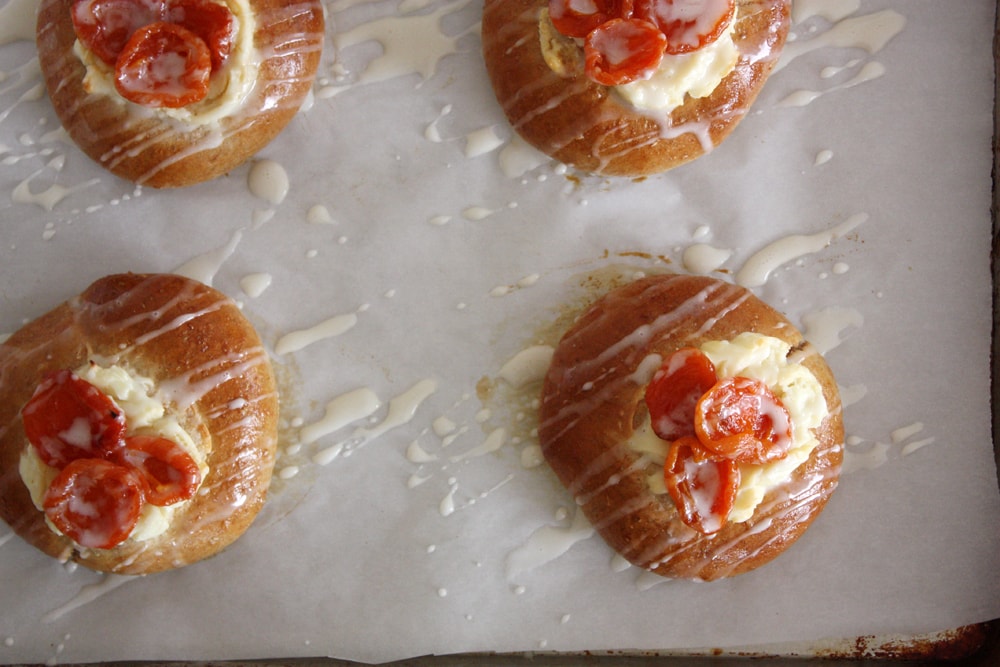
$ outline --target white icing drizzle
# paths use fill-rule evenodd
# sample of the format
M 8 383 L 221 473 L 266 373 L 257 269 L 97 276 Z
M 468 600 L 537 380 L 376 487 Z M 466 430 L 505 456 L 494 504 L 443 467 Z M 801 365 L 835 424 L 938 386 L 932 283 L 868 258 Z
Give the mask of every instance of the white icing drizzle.
M 765 284 L 769 275 L 780 266 L 804 255 L 816 253 L 830 245 L 834 239 L 845 235 L 866 221 L 869 216 L 865 213 L 858 213 L 830 229 L 812 234 L 790 235 L 773 242 L 757 252 L 746 261 L 735 277 L 735 282 L 745 287 L 757 287 Z
M 906 23 L 905 17 L 892 10 L 884 10 L 856 17 L 843 18 L 838 15 L 838 20 L 827 30 L 809 39 L 797 39 L 786 44 L 775 67 L 775 71 L 782 69 L 798 57 L 823 48 L 860 48 L 871 54 L 879 53 L 892 39 L 902 31 Z M 800 9 L 800 14 L 805 14 L 806 9 L 815 8 L 819 3 L 812 3 Z M 798 4 L 800 0 L 795 0 L 793 7 Z M 805 20 L 803 15 L 799 20 Z
M 435 434 L 442 438 L 455 432 L 458 427 L 457 427 L 456 423 L 446 416 L 442 415 L 432 420 L 432 428 Z
M 338 396 L 327 403 L 323 418 L 316 422 L 304 426 L 300 432 L 300 440 L 306 444 L 314 442 L 324 436 L 371 415 L 382 405 L 381 401 L 375 392 L 368 388 L 363 387 Z
M 451 462 L 458 462 L 472 458 L 483 456 L 499 450 L 507 441 L 507 433 L 505 429 L 501 428 L 497 428 L 488 434 L 482 444 L 450 458 Z
M 683 254 L 682 261 L 685 268 L 692 273 L 705 275 L 720 268 L 733 254 L 732 250 L 714 247 L 707 244 L 696 243 L 687 247 Z
M 309 208 L 306 215 L 306 220 L 311 224 L 336 224 L 336 220 L 332 216 L 326 206 L 321 204 L 317 204 Z
M 890 461 L 893 456 L 907 457 L 936 442 L 936 437 L 928 436 L 920 438 L 915 437 L 924 433 L 925 426 L 923 422 L 918 421 L 896 428 L 890 432 L 888 442 L 877 440 L 871 442 L 856 436 L 849 438 L 845 447 L 844 472 L 851 473 L 861 470 L 872 470 L 880 467 Z
M 860 71 L 850 79 L 838 85 L 827 89 L 823 91 L 805 90 L 796 91 L 778 103 L 779 107 L 800 107 L 805 106 L 821 96 L 830 92 L 847 89 L 883 76 L 886 71 L 884 66 L 878 62 L 870 62 L 863 65 Z
M 522 350 L 509 359 L 500 369 L 499 377 L 514 388 L 522 388 L 532 383 L 542 381 L 550 363 L 554 349 L 548 345 L 533 345 Z
M 802 315 L 803 335 L 813 345 L 817 352 L 824 355 L 840 345 L 842 341 L 841 333 L 848 328 L 861 328 L 864 319 L 861 313 L 853 308 L 832 307 Z
M 923 431 L 925 425 L 921 422 L 915 422 L 915 423 L 902 427 L 896 429 L 891 432 L 891 440 L 895 445 L 908 439 L 914 435 Z
M 473 158 L 493 151 L 502 146 L 504 142 L 502 138 L 496 134 L 496 126 L 489 126 L 469 133 L 466 137 L 465 157 L 469 158 Z
M 51 211 L 64 199 L 75 193 L 91 187 L 99 183 L 99 179 L 89 179 L 73 186 L 62 186 L 58 184 L 53 184 L 38 192 L 32 192 L 30 185 L 33 180 L 45 171 L 44 168 L 34 172 L 15 186 L 11 193 L 11 200 L 16 203 L 37 205 L 47 211 Z
M 455 478 L 448 479 L 449 489 L 447 493 L 439 504 L 439 513 L 444 517 L 450 516 L 456 510 L 454 497 L 458 489 L 458 484 Z
M 388 432 L 410 422 L 423 402 L 437 391 L 438 386 L 436 380 L 424 379 L 417 382 L 402 393 L 389 400 L 387 413 L 380 422 L 370 427 L 358 426 L 349 437 L 319 451 L 313 457 L 314 462 L 325 466 L 342 455 L 347 455 L 363 447 Z M 371 406 L 371 397 L 369 396 L 367 405 Z
M 922 439 L 913 441 L 905 445 L 901 450 L 901 455 L 905 457 L 924 447 L 934 443 L 936 439 L 932 437 Z
M 595 530 L 588 522 L 582 511 L 577 509 L 569 526 L 556 526 L 548 525 L 540 527 L 529 537 L 526 543 L 509 553 L 506 559 L 505 571 L 508 579 L 513 580 L 523 573 L 540 567 L 556 559 L 565 553 L 577 543 L 593 536 Z
M 492 209 L 482 206 L 469 206 L 462 210 L 462 217 L 470 221 L 480 221 L 489 217 L 501 209 Z
M 83 606 L 88 604 L 117 588 L 141 577 L 110 574 L 105 574 L 98 582 L 83 586 L 80 590 L 71 600 L 47 613 L 42 618 L 43 623 L 51 623 L 59 620 L 68 614 Z
M 208 285 L 212 285 L 215 276 L 225 262 L 235 251 L 242 239 L 243 230 L 237 229 L 232 235 L 228 243 L 217 249 L 211 250 L 196 256 L 173 270 L 174 274 L 184 276 Z
M 240 285 L 245 294 L 253 298 L 260 297 L 271 284 L 273 277 L 270 273 L 261 272 L 257 273 L 248 274 L 240 280 Z
M 331 317 L 309 328 L 288 333 L 282 336 L 278 341 L 275 347 L 276 354 L 285 355 L 302 349 L 319 341 L 340 336 L 353 328 L 358 322 L 357 313 L 347 313 Z
M 519 135 L 515 135 L 501 150 L 499 156 L 499 165 L 505 176 L 512 179 L 520 177 L 541 165 L 550 161 L 549 157 L 526 142 Z
M 544 464 L 545 460 L 540 446 L 536 443 L 530 443 L 522 447 L 520 459 L 521 466 L 526 469 L 538 467 Z
M 441 109 L 440 113 L 425 129 L 424 135 L 427 140 L 437 144 L 443 141 L 438 127 L 439 122 L 446 116 L 451 113 L 452 105 L 448 104 Z
M 414 441 L 407 447 L 405 455 L 408 461 L 418 464 L 430 463 L 438 460 L 437 456 L 429 453 L 422 448 L 418 441 Z
M 160 383 L 160 391 L 169 398 L 182 410 L 187 409 L 217 387 L 233 378 L 241 375 L 269 361 L 267 353 L 261 346 L 241 352 L 236 352 L 191 369 L 180 375 Z
M 338 32 L 332 36 L 333 47 L 340 52 L 363 43 L 374 41 L 381 45 L 382 53 L 368 63 L 354 81 L 348 81 L 346 76 L 340 80 L 322 85 L 316 96 L 320 98 L 330 98 L 354 86 L 371 84 L 411 74 L 419 74 L 422 82 L 434 75 L 441 59 L 457 50 L 457 41 L 465 32 L 452 36 L 447 35 L 439 28 L 443 18 L 462 9 L 471 0 L 458 0 L 446 3 L 430 13 L 416 13 L 422 6 L 409 13 L 401 6 L 399 14 L 378 18 L 349 30 Z M 335 21 L 336 12 L 349 9 L 355 3 L 341 2 L 330 6 Z
M 267 159 L 255 160 L 249 171 L 247 179 L 249 190 L 255 196 L 275 205 L 280 204 L 287 196 L 290 186 L 288 174 L 282 165 L 273 160 Z
M 850 474 L 860 470 L 871 470 L 880 467 L 888 461 L 891 444 L 875 442 L 863 450 L 859 447 L 849 447 L 845 448 L 842 470 L 842 474 Z
M 353 437 L 361 441 L 360 445 L 372 441 L 387 432 L 409 422 L 423 402 L 437 391 L 438 383 L 430 378 L 419 381 L 402 393 L 389 400 L 387 416 L 378 424 L 369 428 L 360 428 L 354 432 Z
M 861 49 L 873 56 L 883 50 L 889 42 L 903 30 L 907 20 L 900 14 L 892 10 L 885 10 L 854 16 L 861 4 L 855 0 L 840 0 L 836 2 L 819 2 L 815 0 L 796 1 L 792 5 L 793 21 L 801 25 L 814 16 L 820 17 L 831 24 L 828 28 L 809 37 L 790 40 L 783 52 L 775 69 L 780 70 L 797 58 L 822 48 Z M 879 61 L 854 59 L 844 66 L 836 67 L 825 67 L 820 73 L 821 79 L 831 79 L 845 70 L 856 70 L 852 76 L 846 80 L 821 90 L 804 89 L 793 92 L 777 103 L 778 107 L 799 107 L 807 105 L 822 96 L 835 91 L 844 90 L 878 78 L 885 74 L 885 67 Z M 817 165 L 822 163 L 817 155 Z

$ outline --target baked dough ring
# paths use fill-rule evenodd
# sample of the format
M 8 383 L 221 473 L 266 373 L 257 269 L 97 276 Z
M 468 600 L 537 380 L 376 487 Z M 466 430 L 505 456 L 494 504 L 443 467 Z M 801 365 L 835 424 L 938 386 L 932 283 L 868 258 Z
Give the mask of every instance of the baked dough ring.
M 566 333 L 556 349 L 544 383 L 539 434 L 544 457 L 607 543 L 633 564 L 665 576 L 709 580 L 740 574 L 767 563 L 794 542 L 823 508 L 837 484 L 843 452 L 843 429 L 839 393 L 829 367 L 789 321 L 743 288 L 707 277 L 665 275 L 643 278 L 611 292 L 594 303 Z M 670 496 L 652 492 L 646 478 L 652 473 L 626 442 L 646 412 L 644 399 L 645 383 L 634 376 L 647 355 L 657 353 L 664 358 L 676 349 L 715 340 L 730 340 L 743 332 L 755 332 L 784 340 L 793 347 L 789 355 L 810 370 L 822 387 L 828 413 L 815 433 L 819 442 L 806 461 L 796 469 L 789 480 L 768 492 L 750 519 L 742 523 L 727 522 L 719 532 L 706 536 L 684 525 Z
M 82 293 L 16 331 L 0 349 L 0 516 L 25 540 L 58 560 L 72 559 L 92 569 L 123 574 L 144 574 L 191 564 L 216 553 L 238 538 L 249 526 L 265 500 L 273 466 L 277 439 L 278 397 L 269 357 L 254 329 L 230 299 L 211 287 L 177 275 L 123 275 L 103 277 Z M 173 399 L 167 408 L 192 437 L 210 469 L 194 498 L 177 508 L 165 533 L 146 541 L 126 540 L 112 549 L 85 549 L 48 528 L 43 512 L 37 510 L 19 473 L 19 459 L 27 444 L 20 412 L 47 371 L 82 368 L 90 360 L 115 363 L 153 380 L 160 393 Z
M 497 98 L 513 128 L 530 144 L 546 154 L 577 169 L 599 175 L 640 176 L 661 172 L 695 159 L 719 144 L 745 115 L 774 66 L 790 25 L 790 0 L 736 0 L 738 18 L 733 39 L 741 55 L 735 68 L 707 98 L 688 98 L 668 115 L 637 111 L 611 88 L 591 81 L 583 71 L 582 59 L 563 76 L 557 74 L 545 63 L 539 37 L 539 18 L 548 0 L 485 0 L 482 28 L 484 60 Z
M 137 183 L 154 187 L 179 187 L 210 180 L 242 164 L 272 140 L 294 116 L 309 93 L 320 60 L 324 30 L 323 12 L 319 0 L 249 0 L 257 22 L 252 44 L 260 59 L 256 80 L 247 98 L 229 115 L 209 124 L 191 125 L 158 114 L 110 94 L 87 92 L 83 83 L 87 68 L 73 50 L 76 39 L 71 16 L 72 0 L 41 0 L 36 37 L 39 61 L 53 107 L 69 135 L 86 154 L 114 174 Z

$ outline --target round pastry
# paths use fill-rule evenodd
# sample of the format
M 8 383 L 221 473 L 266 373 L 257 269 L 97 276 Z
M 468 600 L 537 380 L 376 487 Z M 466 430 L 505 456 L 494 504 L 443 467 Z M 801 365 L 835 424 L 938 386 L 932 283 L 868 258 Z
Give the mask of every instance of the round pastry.
M 117 176 L 152 187 L 179 187 L 210 180 L 240 165 L 269 143 L 288 123 L 308 96 L 320 60 L 324 30 L 323 10 L 319 0 L 42 0 L 37 23 L 37 44 L 39 60 L 51 101 L 66 131 L 86 154 Z
M 631 563 L 667 577 L 711 580 L 743 573 L 767 563 L 794 542 L 821 511 L 838 482 L 843 450 L 841 404 L 835 380 L 824 360 L 788 320 L 741 287 L 707 277 L 662 275 L 640 279 L 600 297 L 576 322 L 559 342 L 544 382 L 538 438 L 547 461 L 605 541 Z
M 24 540 L 63 562 L 71 559 L 93 569 L 124 574 L 144 574 L 183 566 L 211 556 L 233 542 L 248 528 L 264 502 L 273 469 L 277 438 L 278 397 L 269 357 L 254 329 L 231 300 L 213 288 L 181 276 L 124 274 L 103 277 L 80 294 L 23 327 L 0 346 L 0 515 Z
M 775 64 L 789 28 L 790 0 L 596 0 L 582 4 L 571 0 L 486 0 L 482 24 L 484 58 L 494 91 L 511 125 L 527 142 L 548 155 L 579 170 L 602 175 L 642 176 L 664 171 L 708 153 L 730 133 L 752 104 Z

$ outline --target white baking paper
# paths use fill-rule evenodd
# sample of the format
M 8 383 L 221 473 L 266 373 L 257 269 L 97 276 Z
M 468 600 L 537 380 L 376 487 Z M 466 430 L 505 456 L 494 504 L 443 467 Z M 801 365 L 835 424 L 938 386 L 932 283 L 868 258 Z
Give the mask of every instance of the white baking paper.
M 1000 503 L 990 435 L 989 370 L 991 303 L 989 263 L 994 4 L 986 0 L 796 0 L 792 43 L 751 113 L 718 150 L 688 166 L 638 182 L 577 175 L 523 147 L 511 134 L 484 75 L 477 0 L 338 0 L 327 4 L 327 49 L 311 103 L 256 160 L 215 181 L 176 192 L 137 188 L 100 170 L 62 132 L 44 93 L 34 52 L 30 0 L 8 0 L 0 8 L 0 330 L 9 333 L 108 272 L 179 271 L 201 279 L 237 298 L 271 350 L 283 385 L 283 439 L 272 496 L 257 523 L 232 548 L 204 563 L 145 578 L 120 578 L 58 564 L 0 527 L 0 661 L 11 663 L 328 656 L 372 662 L 422 655 L 490 651 L 676 650 L 937 631 L 1000 617 Z M 551 344 L 554 321 L 598 291 L 586 278 L 615 268 L 707 272 L 740 282 L 783 311 L 825 350 L 846 399 L 847 461 L 841 484 L 824 514 L 789 551 L 756 572 L 710 584 L 662 580 L 624 566 L 576 515 L 570 497 L 535 456 L 530 391 L 500 376 L 505 363 L 536 344 Z M 265 166 L 288 179 L 288 193 L 250 177 Z

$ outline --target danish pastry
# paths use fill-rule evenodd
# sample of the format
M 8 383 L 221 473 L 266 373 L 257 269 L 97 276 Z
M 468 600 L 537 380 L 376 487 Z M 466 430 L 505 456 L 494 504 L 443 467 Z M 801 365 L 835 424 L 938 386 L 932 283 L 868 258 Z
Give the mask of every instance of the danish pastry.
M 558 343 L 543 385 L 539 437 L 545 459 L 610 546 L 635 565 L 668 577 L 711 580 L 743 573 L 767 563 L 793 543 L 820 512 L 837 485 L 843 453 L 843 426 L 838 389 L 828 365 L 788 320 L 741 287 L 707 277 L 662 275 L 640 279 L 610 292 L 590 306 Z
M 318 0 L 42 0 L 37 23 L 38 57 L 52 104 L 67 133 L 88 156 L 120 177 L 152 187 L 179 187 L 210 180 L 240 165 L 266 145 L 286 126 L 308 96 L 320 60 L 324 30 L 323 10 Z
M 549 156 L 582 171 L 601 175 L 642 176 L 664 171 L 708 153 L 727 136 L 746 113 L 774 67 L 790 25 L 790 0 L 596 0 L 584 3 L 567 0 L 486 0 L 482 24 L 484 61 L 496 96 L 511 125 L 527 142 Z
M 265 501 L 274 461 L 277 438 L 278 397 L 269 357 L 254 329 L 231 300 L 213 288 L 180 276 L 123 274 L 101 278 L 82 293 L 16 331 L 0 348 L 0 516 L 25 540 L 56 559 L 76 561 L 92 569 L 123 574 L 144 574 L 188 565 L 220 551 L 246 531 Z

